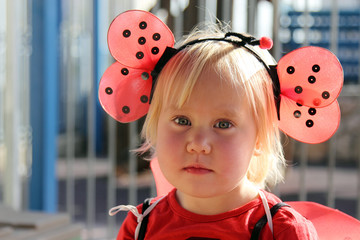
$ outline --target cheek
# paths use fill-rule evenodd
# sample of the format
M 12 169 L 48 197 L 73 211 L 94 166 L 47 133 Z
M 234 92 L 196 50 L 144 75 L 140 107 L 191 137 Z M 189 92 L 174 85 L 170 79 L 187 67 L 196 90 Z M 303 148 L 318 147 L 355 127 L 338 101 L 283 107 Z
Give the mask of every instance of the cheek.
M 169 129 L 164 128 L 158 133 L 157 138 L 156 153 L 160 168 L 163 174 L 167 181 L 173 185 L 176 183 L 176 178 L 174 179 L 177 175 L 177 170 L 181 168 L 183 160 L 183 153 L 181 149 L 183 145 L 183 140 L 178 136 L 171 132 Z
M 220 151 L 222 156 L 222 162 L 224 168 L 228 168 L 229 171 L 231 171 L 231 168 L 240 169 L 247 169 L 254 152 L 255 140 L 247 138 L 239 137 L 235 137 L 237 138 L 230 139 L 226 141 L 222 141 L 217 143 L 219 147 L 218 146 L 218 151 Z
M 252 156 L 251 152 L 246 149 L 239 147 L 235 147 L 230 149 L 225 147 L 223 153 L 223 161 L 219 164 L 221 164 L 218 169 L 221 173 L 224 180 L 224 185 L 227 183 L 238 183 L 242 181 L 247 174 Z
M 158 130 L 157 138 L 157 142 L 156 149 L 159 150 L 165 150 L 170 148 L 175 149 L 180 146 L 178 144 L 182 141 L 181 137 L 172 132 L 171 130 L 165 128 L 159 131 Z
M 166 165 L 170 162 L 174 163 L 176 162 L 176 158 L 181 158 L 182 154 L 183 144 L 184 146 L 184 140 L 180 135 L 173 132 L 170 128 L 164 127 L 159 129 L 157 136 L 156 153 L 159 160 L 160 165 Z

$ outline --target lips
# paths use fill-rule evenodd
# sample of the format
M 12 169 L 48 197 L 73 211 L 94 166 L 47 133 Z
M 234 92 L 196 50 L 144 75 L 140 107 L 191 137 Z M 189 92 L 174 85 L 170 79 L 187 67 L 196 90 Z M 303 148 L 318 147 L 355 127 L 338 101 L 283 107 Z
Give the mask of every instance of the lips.
M 199 175 L 203 174 L 207 174 L 213 172 L 212 170 L 200 165 L 192 165 L 185 167 L 184 170 L 189 173 L 194 174 L 199 174 Z

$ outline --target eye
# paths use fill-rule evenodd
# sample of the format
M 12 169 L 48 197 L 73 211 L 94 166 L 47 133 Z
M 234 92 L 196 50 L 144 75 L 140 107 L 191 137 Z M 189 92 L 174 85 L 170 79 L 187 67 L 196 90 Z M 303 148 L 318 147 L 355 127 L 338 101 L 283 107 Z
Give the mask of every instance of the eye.
M 218 122 L 214 125 L 215 128 L 226 129 L 232 127 L 232 123 L 228 121 L 223 120 Z
M 185 117 L 176 117 L 175 119 L 174 117 L 174 122 L 179 125 L 187 126 L 191 126 L 191 122 Z

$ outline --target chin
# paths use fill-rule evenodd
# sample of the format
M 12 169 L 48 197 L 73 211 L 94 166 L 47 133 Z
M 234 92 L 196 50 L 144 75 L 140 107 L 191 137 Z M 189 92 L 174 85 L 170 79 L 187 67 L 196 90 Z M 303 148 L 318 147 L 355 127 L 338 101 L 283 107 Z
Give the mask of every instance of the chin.
M 189 186 L 181 188 L 176 188 L 180 191 L 185 194 L 194 198 L 210 198 L 217 197 L 223 195 L 227 193 L 227 191 L 220 191 L 215 189 L 211 186 L 207 185 L 208 186 L 193 186 L 189 187 Z

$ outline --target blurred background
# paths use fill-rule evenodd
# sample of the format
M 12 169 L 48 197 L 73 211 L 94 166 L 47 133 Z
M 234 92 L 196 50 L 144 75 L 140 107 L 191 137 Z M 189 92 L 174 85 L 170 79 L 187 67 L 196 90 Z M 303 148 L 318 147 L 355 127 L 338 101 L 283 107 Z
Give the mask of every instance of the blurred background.
M 273 55 L 277 60 L 290 51 L 301 46 L 314 45 L 329 49 L 337 55 L 343 67 L 345 79 L 343 90 L 338 100 L 341 106 L 342 118 L 339 130 L 328 142 L 315 145 L 303 144 L 290 139 L 284 141 L 286 157 L 289 162 L 285 182 L 271 189 L 284 200 L 314 201 L 340 210 L 356 218 L 360 218 L 360 69 L 360 1 L 352 0 L 174 0 L 0 0 L 0 206 L 20 212 L 29 211 L 38 211 L 52 214 L 67 213 L 72 222 L 83 224 L 80 239 L 114 239 L 126 213 L 120 213 L 115 217 L 108 217 L 108 209 L 119 204 L 138 204 L 148 197 L 157 195 L 148 163 L 128 151 L 138 146 L 140 141 L 138 136 L 143 120 L 129 124 L 121 124 L 108 117 L 100 107 L 97 97 L 97 90 L 100 78 L 107 67 L 114 61 L 109 53 L 106 40 L 108 27 L 114 17 L 129 9 L 141 9 L 150 11 L 167 23 L 177 40 L 200 22 L 221 20 L 230 23 L 234 31 L 250 33 L 258 37 L 269 36 L 274 40 Z

